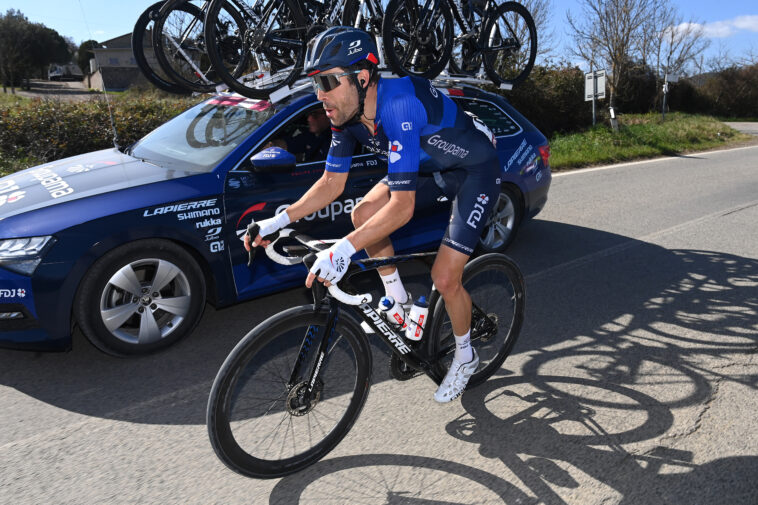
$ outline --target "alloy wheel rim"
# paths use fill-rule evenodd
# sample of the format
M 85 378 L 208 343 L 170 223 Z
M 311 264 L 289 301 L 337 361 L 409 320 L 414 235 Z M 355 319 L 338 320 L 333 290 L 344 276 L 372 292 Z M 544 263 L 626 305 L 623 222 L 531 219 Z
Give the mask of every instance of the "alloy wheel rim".
M 515 207 L 510 197 L 505 193 L 500 193 L 492 212 L 485 225 L 484 232 L 480 241 L 484 246 L 490 249 L 497 249 L 503 246 L 512 234 L 515 221 Z
M 112 275 L 106 284 L 101 294 L 99 310 L 102 320 L 107 329 L 114 337 L 128 344 L 147 345 L 155 343 L 170 336 L 180 325 L 189 313 L 192 294 L 189 281 L 185 273 L 173 263 L 162 259 L 150 258 L 134 261 L 124 266 Z

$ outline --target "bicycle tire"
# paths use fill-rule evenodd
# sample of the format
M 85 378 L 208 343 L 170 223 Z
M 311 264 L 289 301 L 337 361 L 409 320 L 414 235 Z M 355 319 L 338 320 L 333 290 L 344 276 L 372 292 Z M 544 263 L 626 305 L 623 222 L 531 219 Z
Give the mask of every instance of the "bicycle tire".
M 370 385 L 371 371 L 371 355 L 367 338 L 357 322 L 347 314 L 342 313 L 336 324 L 337 337 L 330 342 L 329 358 L 320 363 L 320 380 L 316 386 L 318 391 L 315 403 L 299 403 L 298 392 L 302 392 L 318 349 L 303 337 L 310 325 L 325 326 L 328 315 L 326 307 L 316 313 L 310 304 L 289 309 L 267 319 L 246 335 L 226 358 L 213 383 L 207 408 L 207 425 L 211 444 L 218 457 L 231 469 L 245 476 L 259 478 L 277 478 L 299 471 L 316 462 L 333 449 L 349 431 L 364 405 Z M 298 420 L 308 420 L 308 431 L 301 431 L 313 441 L 313 432 L 319 429 L 322 435 L 317 442 L 299 453 L 294 437 L 303 429 Z M 309 352 L 300 355 L 307 366 L 301 366 L 300 382 L 290 387 L 286 386 L 295 360 L 302 348 Z M 241 438 L 246 432 L 250 438 L 262 438 L 252 450 L 279 450 L 279 456 L 267 457 L 253 452 Z M 328 407 L 339 407 L 345 405 L 343 413 L 327 417 L 323 411 Z M 351 369 L 355 372 L 354 380 L 345 382 L 337 379 Z M 283 435 L 292 434 L 292 443 L 275 436 L 285 424 Z M 264 404 L 259 416 L 254 415 L 255 399 Z M 322 424 L 331 420 L 333 427 L 327 433 Z M 251 392 L 243 390 L 247 386 L 260 388 Z M 264 430 L 266 423 L 274 430 L 269 433 Z M 283 408 L 283 412 L 272 414 L 274 408 Z M 316 344 L 321 341 L 319 336 L 311 341 Z M 277 383 L 282 388 L 276 398 Z M 259 376 L 271 372 L 269 379 Z M 244 414 L 246 418 L 236 419 L 238 414 Z M 338 364 L 334 360 L 348 358 Z M 263 366 L 256 366 L 256 360 Z
M 461 40 L 462 34 L 458 33 L 461 27 L 458 22 L 454 23 L 454 42 L 448 66 L 448 70 L 451 75 L 475 76 L 479 71 L 482 66 L 482 51 L 478 44 L 479 33 L 484 25 L 484 20 L 482 16 L 485 13 L 480 9 L 474 8 L 471 2 L 463 2 L 459 13 L 465 21 L 471 23 L 474 29 L 474 33 L 468 38 Z
M 187 0 L 168 0 L 161 9 L 153 31 L 153 44 L 158 62 L 164 72 L 173 80 L 183 86 L 195 92 L 205 93 L 214 92 L 221 81 L 207 54 L 205 34 L 205 12 Z M 164 34 L 169 33 L 169 27 L 175 24 L 175 19 L 183 12 L 191 17 L 187 26 L 195 24 L 195 28 L 190 32 L 185 34 L 191 36 L 186 40 L 179 43 L 172 39 L 171 43 Z M 176 31 L 181 32 L 187 28 L 181 24 Z
M 205 38 L 208 42 L 208 56 L 220 79 L 231 90 L 249 98 L 262 99 L 266 98 L 274 91 L 294 82 L 302 73 L 306 46 L 306 34 L 308 27 L 299 5 L 290 0 L 273 0 L 265 4 L 263 14 L 268 16 L 255 26 L 251 26 L 252 18 L 243 19 L 239 40 L 239 66 L 232 74 L 222 64 L 222 52 L 218 44 L 217 27 L 219 23 L 218 18 L 222 8 L 228 0 L 213 0 L 208 8 Z M 276 24 L 275 32 L 259 33 L 255 31 L 260 26 L 266 26 L 270 28 Z M 270 43 L 275 34 L 280 41 L 278 46 Z M 268 8 L 273 1 L 279 1 L 278 8 Z
M 132 46 L 132 51 L 137 65 L 147 80 L 156 87 L 164 91 L 175 94 L 190 94 L 192 91 L 172 81 L 166 76 L 160 74 L 149 62 L 145 50 L 144 39 L 149 26 L 153 21 L 153 16 L 157 15 L 165 1 L 159 1 L 147 8 L 140 16 L 135 24 L 132 34 L 131 42 Z M 152 44 L 149 46 L 152 51 Z
M 399 76 L 411 75 L 432 79 L 438 75 L 448 63 L 453 48 L 453 20 L 447 0 L 443 0 L 435 16 L 440 16 L 432 23 L 433 31 L 423 37 L 414 31 L 418 20 L 418 9 L 417 0 L 390 0 L 385 11 L 382 28 L 385 55 L 391 70 Z M 407 46 L 403 46 L 403 40 L 407 41 Z
M 524 6 L 516 2 L 507 2 L 498 6 L 487 18 L 484 30 L 481 35 L 480 44 L 484 48 L 484 63 L 485 71 L 492 82 L 497 85 L 508 84 L 514 87 L 523 82 L 528 76 L 533 68 L 537 52 L 537 35 L 534 21 L 530 13 Z M 500 31 L 500 24 L 501 20 L 505 24 L 506 29 L 519 45 L 519 51 L 515 54 L 510 48 L 494 49 L 493 44 L 499 43 Z M 525 52 L 521 47 L 528 38 L 529 46 Z M 514 21 L 520 20 L 524 22 L 517 25 Z
M 476 349 L 480 359 L 480 367 L 470 378 L 467 388 L 473 387 L 484 382 L 501 367 L 517 340 L 523 323 L 525 302 L 525 288 L 523 276 L 515 263 L 504 255 L 495 253 L 480 256 L 472 260 L 463 269 L 463 286 L 471 297 L 473 304 L 482 310 L 497 323 L 497 330 L 493 332 L 481 332 L 477 327 L 477 321 L 484 322 L 475 316 L 472 317 L 471 345 Z M 430 305 L 433 309 L 430 327 L 423 334 L 432 336 L 428 343 L 430 355 L 438 357 L 434 369 L 440 376 L 444 376 L 450 365 L 455 346 L 452 330 L 443 299 L 435 289 L 430 298 Z

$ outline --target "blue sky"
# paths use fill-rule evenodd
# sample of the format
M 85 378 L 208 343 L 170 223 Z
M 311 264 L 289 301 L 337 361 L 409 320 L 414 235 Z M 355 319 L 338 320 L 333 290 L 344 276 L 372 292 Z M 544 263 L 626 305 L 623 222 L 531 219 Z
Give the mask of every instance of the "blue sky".
M 58 31 L 62 35 L 71 37 L 78 43 L 91 38 L 102 41 L 130 32 L 138 17 L 154 0 L 0 0 L 0 13 L 12 8 L 20 10 L 33 22 L 39 22 Z M 751 0 L 672 0 L 679 10 L 685 21 L 694 20 L 704 24 L 706 31 L 712 41 L 708 56 L 716 55 L 720 46 L 733 58 L 737 58 L 752 50 L 753 55 L 758 54 L 758 2 Z M 559 43 L 568 44 L 570 39 L 563 33 L 566 10 L 570 9 L 577 14 L 581 12 L 578 0 L 553 0 L 554 11 L 553 24 Z

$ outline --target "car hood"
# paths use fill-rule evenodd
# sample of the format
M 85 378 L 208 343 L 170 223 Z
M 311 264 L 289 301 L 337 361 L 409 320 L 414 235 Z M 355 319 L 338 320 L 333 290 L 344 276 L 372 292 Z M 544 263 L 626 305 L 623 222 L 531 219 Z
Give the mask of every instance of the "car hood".
M 167 169 L 122 153 L 115 149 L 110 149 L 77 156 L 30 168 L 0 179 L 0 220 L 26 212 L 95 195 L 158 182 L 195 175 L 195 172 Z

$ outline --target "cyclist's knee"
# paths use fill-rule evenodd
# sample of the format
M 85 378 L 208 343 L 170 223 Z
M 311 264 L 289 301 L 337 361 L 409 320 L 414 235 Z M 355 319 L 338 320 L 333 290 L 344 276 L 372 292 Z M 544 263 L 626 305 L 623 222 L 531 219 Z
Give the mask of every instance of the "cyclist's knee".
M 461 272 L 454 272 L 445 268 L 433 268 L 432 273 L 432 279 L 435 287 L 443 297 L 453 295 L 460 289 L 462 289 Z
M 362 201 L 358 204 L 355 207 L 351 213 L 351 219 L 353 224 L 356 229 L 361 226 L 370 218 L 373 213 L 370 205 Z
M 387 203 L 383 201 L 365 198 L 355 206 L 351 214 L 351 220 L 356 228 L 361 226 L 382 208 Z

